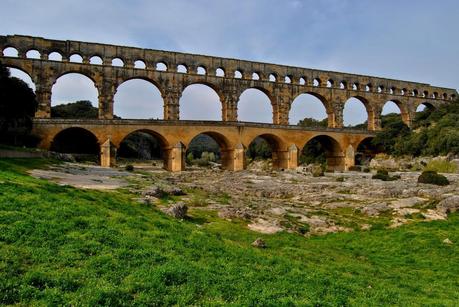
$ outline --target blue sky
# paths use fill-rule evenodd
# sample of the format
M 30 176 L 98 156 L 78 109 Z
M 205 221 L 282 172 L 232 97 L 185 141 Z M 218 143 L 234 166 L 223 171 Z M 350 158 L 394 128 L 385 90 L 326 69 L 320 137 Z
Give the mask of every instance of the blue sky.
M 60 1 L 2 0 L 2 15 L 9 17 L 0 19 L 1 34 L 24 34 L 49 38 L 79 40 L 212 55 L 347 72 L 423 82 L 454 88 L 459 88 L 459 2 L 451 0 L 427 1 L 423 0 L 385 1 L 329 0 L 260 0 L 230 1 L 225 0 L 111 1 Z M 142 83 L 135 81 L 120 88 L 115 99 L 115 112 L 124 117 L 162 118 L 162 102 L 157 90 Z M 202 85 L 186 89 L 181 101 L 181 118 L 219 119 L 221 107 L 214 92 Z M 57 82 L 53 92 L 53 104 L 78 99 L 89 99 L 96 102 L 97 94 L 84 78 L 70 76 Z M 243 94 L 239 106 L 241 120 L 271 121 L 270 107 L 262 93 L 248 92 Z M 311 97 L 302 97 L 294 102 L 290 122 L 295 123 L 304 116 L 321 118 L 325 116 L 321 105 Z M 355 102 L 346 103 L 345 118 L 346 123 L 356 123 L 365 117 L 363 106 Z M 388 106 L 385 113 L 397 110 Z

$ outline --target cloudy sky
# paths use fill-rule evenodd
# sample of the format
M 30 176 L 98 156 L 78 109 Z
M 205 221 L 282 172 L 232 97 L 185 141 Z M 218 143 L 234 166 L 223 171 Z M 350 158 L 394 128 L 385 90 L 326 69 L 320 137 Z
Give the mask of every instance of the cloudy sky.
M 9 17 L 0 19 L 0 34 L 22 34 L 57 39 L 69 39 L 211 55 L 370 75 L 423 82 L 446 87 L 459 88 L 459 0 L 360 1 L 356 0 L 243 0 L 168 0 L 163 1 L 131 0 L 93 1 L 1 0 L 2 16 Z M 162 118 L 162 101 L 157 89 L 147 83 L 137 80 L 121 85 L 115 98 L 115 113 L 125 118 Z M 205 86 L 196 85 L 186 89 L 181 100 L 181 119 L 220 119 L 221 107 L 217 95 Z M 66 75 L 53 86 L 52 104 L 85 99 L 97 102 L 97 91 L 89 81 L 78 75 Z M 249 90 L 240 97 L 239 116 L 240 120 L 271 122 L 272 117 L 268 98 L 256 90 Z M 303 117 L 325 118 L 325 111 L 318 101 L 305 95 L 294 102 L 289 122 L 296 123 Z M 355 101 L 348 101 L 345 110 L 345 124 L 351 124 L 366 120 L 363 106 Z M 393 105 L 387 104 L 384 113 L 398 111 Z

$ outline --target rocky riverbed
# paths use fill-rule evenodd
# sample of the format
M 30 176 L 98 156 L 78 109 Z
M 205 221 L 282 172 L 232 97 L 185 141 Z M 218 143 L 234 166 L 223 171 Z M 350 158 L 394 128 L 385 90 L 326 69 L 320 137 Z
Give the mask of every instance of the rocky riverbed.
M 417 183 L 418 172 L 395 172 L 391 174 L 400 176 L 399 180 L 387 182 L 370 178 L 372 173 L 353 172 L 337 173 L 327 173 L 322 177 L 314 177 L 304 168 L 286 171 L 272 171 L 265 167 L 251 167 L 248 171 L 234 172 L 205 168 L 195 168 L 179 173 L 169 173 L 151 164 L 135 165 L 135 172 L 127 172 L 123 169 L 105 169 L 95 166 L 71 163 L 65 163 L 47 170 L 34 170 L 31 175 L 82 188 L 105 189 L 123 189 L 137 200 L 151 205 L 165 211 L 172 206 L 178 204 L 187 205 L 191 216 L 196 212 L 216 213 L 218 218 L 245 223 L 249 229 L 263 233 L 275 233 L 281 231 L 296 232 L 303 235 L 317 235 L 342 231 L 367 230 L 372 228 L 395 227 L 411 222 L 446 219 L 448 213 L 459 208 L 459 174 L 445 174 L 451 184 L 443 187 Z

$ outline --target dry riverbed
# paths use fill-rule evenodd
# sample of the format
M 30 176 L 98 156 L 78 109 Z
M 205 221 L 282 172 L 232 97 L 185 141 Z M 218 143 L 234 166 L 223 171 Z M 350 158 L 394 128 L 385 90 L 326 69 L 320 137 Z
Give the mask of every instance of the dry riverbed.
M 135 199 L 158 207 L 163 210 L 176 203 L 185 203 L 190 209 L 190 215 L 199 212 L 216 213 L 222 219 L 241 221 L 254 231 L 265 233 L 274 233 L 280 231 L 295 232 L 306 235 L 387 227 L 395 227 L 415 221 L 424 221 L 445 219 L 448 212 L 459 206 L 459 174 L 445 174 L 452 184 L 444 187 L 417 183 L 418 172 L 398 172 L 402 179 L 387 182 L 371 179 L 372 173 L 351 172 L 341 173 L 327 173 L 322 177 L 314 177 L 302 168 L 292 171 L 268 171 L 257 168 L 240 172 L 233 172 L 216 169 L 196 168 L 179 173 L 170 173 L 150 164 L 135 164 L 135 172 L 128 172 L 123 169 L 106 169 L 87 164 L 65 163 L 43 170 L 30 171 L 33 176 L 76 187 L 105 190 L 116 189 L 123 189 L 131 193 Z M 162 195 L 156 195 L 158 190 L 165 191 Z M 181 195 L 176 191 L 183 191 L 185 195 Z

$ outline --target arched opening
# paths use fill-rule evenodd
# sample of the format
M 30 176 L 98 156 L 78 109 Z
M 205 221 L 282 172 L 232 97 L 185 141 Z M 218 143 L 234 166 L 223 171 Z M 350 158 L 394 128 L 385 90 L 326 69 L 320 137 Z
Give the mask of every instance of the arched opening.
M 246 153 L 247 168 L 251 170 L 260 170 L 264 171 L 272 169 L 277 169 L 281 167 L 281 166 L 280 147 L 281 142 L 278 137 L 270 134 L 263 134 L 254 138 L 251 142 L 247 148 Z
M 103 61 L 101 57 L 97 56 L 92 56 L 90 59 L 90 64 L 97 65 L 102 65 L 103 63 Z
M 81 55 L 77 54 L 72 54 L 69 59 L 70 62 L 77 63 L 82 63 L 83 61 L 83 59 Z
M 120 58 L 114 58 L 112 61 L 112 66 L 119 67 L 123 67 L 124 65 L 123 59 L 122 61 Z
M 234 74 L 234 78 L 236 78 L 241 79 L 242 77 L 242 72 L 240 70 L 236 70 Z
M 342 151 L 341 147 L 337 141 L 331 137 L 326 135 L 319 135 L 311 139 L 306 143 L 301 151 L 299 158 L 299 165 L 319 164 L 323 166 L 324 170 L 334 171 L 339 170 L 340 171 L 344 169 L 344 155 Z
M 51 52 L 48 56 L 48 60 L 55 61 L 62 61 L 62 57 L 61 53 L 54 51 L 55 52 Z
M 162 136 L 150 130 L 137 130 L 127 135 L 121 142 L 117 151 L 117 156 L 119 163 L 129 163 L 150 161 L 149 165 L 154 165 L 160 167 L 164 167 L 165 154 L 164 151 L 166 146 L 166 142 Z
M 222 119 L 222 107 L 219 95 L 217 93 L 213 88 L 208 85 L 202 84 L 191 84 L 185 88 L 180 99 L 180 119 L 189 120 L 210 120 L 217 121 Z
M 332 88 L 334 83 L 332 79 L 328 79 L 330 80 L 327 80 L 327 85 L 325 85 L 329 88 Z
M 225 71 L 221 68 L 217 68 L 216 71 L 216 76 L 219 77 L 225 77 Z
M 253 88 L 249 88 L 242 93 L 239 99 L 238 106 L 238 117 L 240 121 L 253 122 L 269 123 L 273 123 L 273 110 L 270 98 L 262 91 L 258 89 Z
M 50 150 L 55 152 L 73 154 L 77 160 L 88 160 L 96 162 L 99 158 L 100 150 L 100 145 L 95 135 L 91 132 L 85 129 L 77 127 L 68 128 L 58 133 L 54 138 L 51 144 Z
M 59 77 L 54 84 L 52 88 L 51 105 L 51 117 L 70 118 L 97 118 L 98 114 L 98 91 L 91 79 L 79 73 L 69 73 Z
M 381 116 L 381 123 L 382 127 L 384 127 L 390 123 L 396 121 L 402 121 L 402 118 L 400 109 L 397 103 L 393 101 L 387 101 L 384 105 L 382 109 Z
M 351 128 L 366 129 L 367 127 L 367 122 L 369 118 L 369 115 L 366 107 L 364 101 L 354 97 L 352 97 L 345 102 L 343 113 L 343 120 L 344 126 Z
M 194 137 L 189 144 L 186 153 L 186 163 L 191 166 L 202 167 L 219 166 L 223 169 L 229 169 L 232 162 L 232 160 L 228 150 L 228 140 L 221 134 L 214 132 L 203 132 Z
M 275 74 L 270 74 L 269 77 L 269 81 L 272 82 L 276 82 L 276 78 L 277 79 Z
M 167 65 L 163 62 L 159 62 L 155 65 L 157 66 L 155 67 L 157 71 L 167 71 Z
M 146 65 L 144 61 L 140 60 L 136 60 L 134 63 L 134 68 L 139 69 L 146 69 Z
M 13 47 L 8 47 L 3 50 L 3 56 L 10 57 L 18 57 L 18 53 L 19 54 L 17 49 Z
M 435 110 L 435 108 L 432 104 L 425 102 L 423 103 L 422 103 L 417 106 L 415 116 L 413 122 L 413 128 L 416 129 L 417 127 L 424 126 L 429 126 L 431 123 L 428 119 L 433 111 Z
M 122 118 L 137 119 L 163 119 L 163 101 L 161 93 L 157 86 L 151 81 L 140 79 L 131 79 L 124 82 L 118 86 L 114 99 L 114 114 Z
M 259 74 L 257 72 L 253 72 L 255 73 L 252 73 L 252 80 L 259 80 L 260 78 Z
M 207 73 L 206 68 L 202 66 L 198 66 L 197 70 L 197 74 L 200 75 L 206 75 Z
M 373 159 L 376 155 L 377 154 L 382 152 L 382 150 L 376 146 L 372 144 L 373 137 L 368 137 L 361 141 L 358 146 L 356 151 L 355 152 L 355 160 L 354 162 L 356 166 L 369 166 L 371 159 Z
M 182 64 L 181 64 L 177 66 L 177 72 L 180 73 L 187 73 L 188 71 L 186 66 Z
M 26 58 L 36 59 L 40 59 L 40 55 L 39 51 L 35 50 L 28 50 L 26 54 Z
M 284 83 L 290 84 L 291 82 L 291 77 L 289 76 L 285 76 L 284 81 Z
M 8 67 L 11 76 L 22 80 L 23 81 L 35 92 L 36 88 L 35 84 L 29 74 L 21 70 L 16 68 L 12 68 Z
M 305 85 L 306 83 L 306 81 L 304 77 L 301 77 L 299 80 L 299 84 L 301 85 Z
M 295 98 L 291 106 L 289 114 L 289 120 L 290 124 L 303 126 L 308 127 L 319 127 L 326 128 L 328 125 L 328 118 L 325 106 L 324 105 L 324 99 L 322 100 L 316 96 L 308 93 L 304 93 Z
M 315 78 L 314 80 L 313 78 L 313 85 L 314 87 L 318 87 L 321 86 L 321 80 L 319 78 Z

